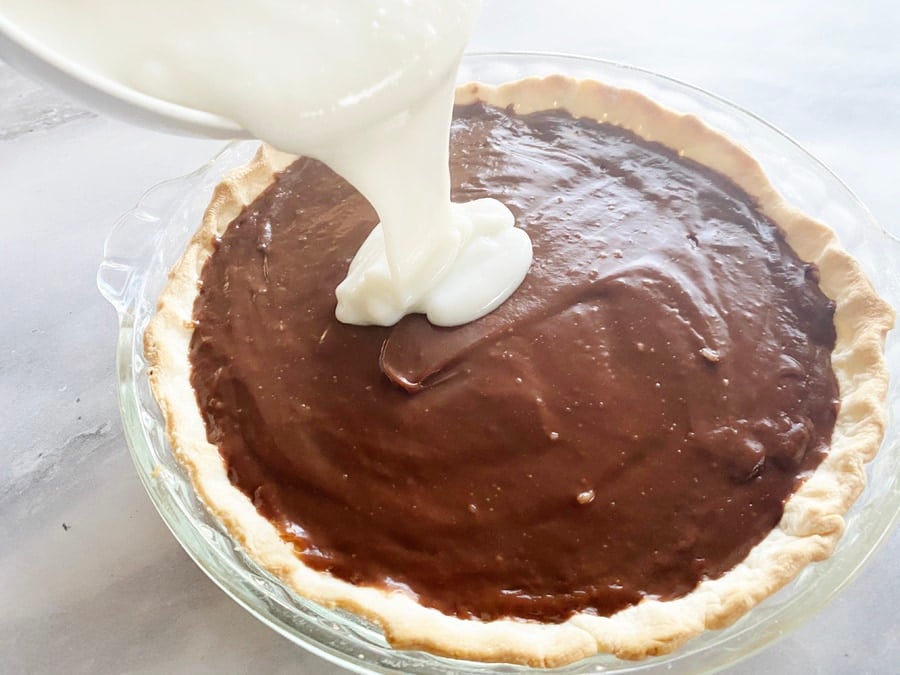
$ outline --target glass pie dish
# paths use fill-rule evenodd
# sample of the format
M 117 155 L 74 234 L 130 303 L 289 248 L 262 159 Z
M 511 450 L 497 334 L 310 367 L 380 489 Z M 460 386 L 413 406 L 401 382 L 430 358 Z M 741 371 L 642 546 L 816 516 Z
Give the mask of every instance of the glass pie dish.
M 219 586 L 256 617 L 292 641 L 353 671 L 381 673 L 506 673 L 530 671 L 520 666 L 468 662 L 391 648 L 378 628 L 350 613 L 325 608 L 299 597 L 248 557 L 198 499 L 187 475 L 168 447 L 163 419 L 150 392 L 142 338 L 168 274 L 199 224 L 214 186 L 232 169 L 248 161 L 257 148 L 256 142 L 232 143 L 206 165 L 188 176 L 168 181 L 150 190 L 137 206 L 118 221 L 108 239 L 98 278 L 99 289 L 119 313 L 118 370 L 120 407 L 126 436 L 139 474 L 156 508 L 186 551 Z M 835 229 L 844 247 L 861 262 L 882 298 L 900 307 L 900 281 L 891 262 L 900 252 L 900 244 L 876 224 L 865 208 L 837 177 L 790 139 L 760 119 L 715 96 L 657 74 L 618 64 L 567 55 L 519 54 L 471 54 L 464 59 L 459 82 L 479 81 L 492 84 L 554 73 L 597 80 L 638 91 L 675 111 L 693 114 L 746 148 L 762 165 L 772 183 L 792 205 Z M 635 663 L 600 655 L 545 672 L 574 673 L 598 672 L 691 673 L 718 669 L 756 651 L 797 626 L 847 586 L 895 524 L 900 506 L 900 444 L 895 428 L 900 400 L 900 384 L 894 377 L 888 399 L 889 427 L 880 455 L 867 467 L 869 486 L 847 516 L 847 531 L 832 558 L 807 567 L 794 582 L 723 631 L 708 631 L 672 654 Z M 890 372 L 900 374 L 898 338 L 892 332 L 886 345 Z

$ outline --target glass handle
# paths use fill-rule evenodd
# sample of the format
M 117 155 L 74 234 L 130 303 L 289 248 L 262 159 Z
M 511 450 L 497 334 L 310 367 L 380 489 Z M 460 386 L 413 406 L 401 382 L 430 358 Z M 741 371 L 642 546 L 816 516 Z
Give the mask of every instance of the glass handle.
M 148 265 L 162 235 L 160 212 L 153 205 L 164 204 L 170 190 L 167 182 L 147 192 L 135 207 L 121 216 L 115 223 L 104 244 L 104 256 L 97 273 L 97 285 L 100 292 L 120 314 L 131 310 L 135 296 L 132 286 L 140 270 Z

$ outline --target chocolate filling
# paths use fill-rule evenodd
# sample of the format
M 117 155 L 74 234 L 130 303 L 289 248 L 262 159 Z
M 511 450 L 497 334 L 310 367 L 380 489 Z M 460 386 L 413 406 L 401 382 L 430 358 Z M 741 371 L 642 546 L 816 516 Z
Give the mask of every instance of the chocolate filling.
M 509 206 L 534 243 L 534 264 L 519 291 L 493 314 L 463 327 L 442 330 L 413 315 L 392 328 L 345 326 L 334 319 L 334 289 L 377 218 L 369 205 L 347 184 L 316 161 L 299 159 L 231 224 L 203 271 L 191 349 L 192 379 L 211 442 L 219 446 L 232 481 L 279 527 L 306 564 L 358 584 L 405 589 L 424 604 L 464 618 L 522 617 L 556 623 L 581 610 L 609 615 L 648 596 L 673 599 L 734 566 L 778 523 L 785 499 L 826 454 L 836 415 L 838 390 L 829 359 L 834 344 L 833 305 L 818 289 L 815 268 L 797 259 L 773 223 L 730 180 L 663 147 L 612 126 L 554 111 L 523 115 L 477 105 L 456 108 L 451 143 L 454 200 L 494 196 Z

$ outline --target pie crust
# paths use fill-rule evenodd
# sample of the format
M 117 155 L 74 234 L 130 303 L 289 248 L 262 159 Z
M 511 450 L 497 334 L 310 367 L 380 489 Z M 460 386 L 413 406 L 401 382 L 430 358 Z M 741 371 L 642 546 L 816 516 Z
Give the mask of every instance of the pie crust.
M 462 620 L 422 606 L 403 592 L 356 586 L 305 566 L 274 525 L 258 514 L 250 500 L 230 483 L 217 448 L 207 441 L 206 430 L 190 381 L 189 346 L 193 330 L 192 313 L 202 268 L 228 224 L 272 182 L 274 175 L 296 159 L 264 145 L 249 164 L 231 173 L 217 186 L 200 228 L 172 273 L 144 338 L 150 383 L 165 418 L 169 442 L 205 504 L 252 557 L 300 595 L 327 606 L 348 609 L 380 625 L 394 648 L 423 650 L 456 658 L 554 667 L 602 652 L 630 660 L 668 653 L 704 630 L 724 628 L 790 581 L 809 563 L 829 557 L 844 529 L 843 516 L 865 486 L 864 464 L 875 456 L 884 434 L 888 373 L 883 356 L 884 338 L 893 323 L 893 310 L 877 296 L 857 262 L 841 248 L 833 231 L 788 205 L 769 182 L 757 161 L 740 147 L 693 116 L 674 113 L 638 93 L 591 81 L 552 76 L 515 81 L 496 87 L 474 83 L 457 89 L 457 104 L 483 102 L 522 114 L 561 107 L 577 117 L 588 117 L 620 126 L 726 175 L 756 201 L 761 212 L 777 223 L 800 258 L 819 266 L 821 290 L 837 304 L 834 316 L 837 338 L 831 363 L 842 394 L 829 455 L 786 503 L 782 520 L 743 561 L 720 578 L 702 581 L 690 594 L 668 602 L 648 598 L 607 618 L 580 612 L 561 624 L 546 624 L 518 619 Z

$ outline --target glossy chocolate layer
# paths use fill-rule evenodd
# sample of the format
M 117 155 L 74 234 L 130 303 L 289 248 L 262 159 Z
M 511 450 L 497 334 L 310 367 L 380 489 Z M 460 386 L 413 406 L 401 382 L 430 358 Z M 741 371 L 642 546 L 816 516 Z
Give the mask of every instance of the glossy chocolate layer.
M 233 482 L 293 541 L 307 564 L 356 583 L 405 588 L 425 604 L 462 617 L 522 617 L 559 622 L 580 609 L 608 615 L 648 595 L 671 599 L 688 592 L 704 577 L 717 577 L 741 560 L 778 522 L 786 497 L 827 452 L 839 396 L 830 364 L 833 304 L 817 289 L 815 269 L 798 260 L 775 228 L 729 180 L 621 129 L 555 112 L 518 116 L 477 105 L 457 109 L 452 134 L 452 171 L 456 201 L 494 195 L 509 206 L 534 243 L 534 264 L 524 284 L 510 300 L 486 318 L 455 329 L 434 328 L 419 316 L 408 317 L 392 329 L 343 325 L 334 319 L 334 289 L 376 218 L 365 200 L 314 160 L 299 160 L 233 222 L 203 272 L 191 350 L 192 378 L 212 442 L 219 445 Z

